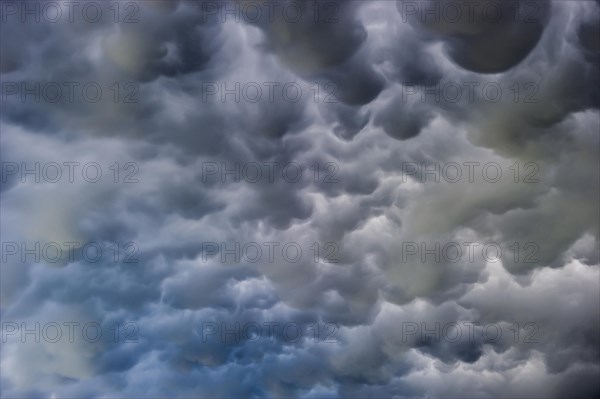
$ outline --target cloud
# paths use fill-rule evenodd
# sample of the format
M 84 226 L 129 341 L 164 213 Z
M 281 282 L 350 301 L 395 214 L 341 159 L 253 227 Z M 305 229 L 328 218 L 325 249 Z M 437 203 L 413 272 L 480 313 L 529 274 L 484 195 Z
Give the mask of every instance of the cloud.
M 120 9 L 119 20 L 107 5 L 98 23 L 88 22 L 79 11 L 54 23 L 21 18 L 20 9 L 5 8 L 2 22 L 1 209 L 2 395 L 13 397 L 376 397 L 597 397 L 598 358 L 599 160 L 598 34 L 600 15 L 598 2 L 479 2 L 470 12 L 466 2 L 408 1 L 337 2 L 187 2 L 144 1 Z M 89 323 L 96 323 L 103 335 L 96 341 L 81 331 Z M 62 338 L 52 343 L 53 322 L 61 326 Z M 448 7 L 461 7 L 463 17 L 453 21 Z M 64 250 L 53 262 L 48 242 Z M 71 343 L 67 322 L 78 323 Z M 501 249 L 496 260 L 483 249 Z M 469 243 L 477 243 L 470 259 Z

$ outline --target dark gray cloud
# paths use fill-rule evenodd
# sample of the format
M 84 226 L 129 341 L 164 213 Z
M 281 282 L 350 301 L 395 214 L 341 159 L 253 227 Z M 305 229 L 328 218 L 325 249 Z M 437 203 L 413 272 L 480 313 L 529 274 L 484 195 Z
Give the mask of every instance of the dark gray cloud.
M 20 21 L 20 2 L 3 2 L 1 32 L 1 235 L 2 395 L 9 397 L 436 397 L 596 397 L 598 393 L 599 269 L 599 68 L 600 7 L 597 1 L 507 2 L 370 1 L 265 2 L 155 1 L 120 4 L 119 22 L 108 2 L 99 21 L 92 24 L 76 12 L 74 21 Z M 11 250 L 35 243 L 79 243 L 52 262 Z M 66 326 L 58 343 L 43 336 L 49 323 L 78 322 L 72 343 Z M 103 96 L 92 102 L 81 89 L 90 82 L 101 86 Z M 94 322 L 103 330 L 97 341 L 81 334 L 84 324 Z M 104 248 L 100 259 L 92 262 L 82 248 L 88 242 Z M 45 173 L 50 162 L 62 165 L 62 178 L 52 183 Z M 103 175 L 94 183 L 80 169 L 93 162 Z M 481 249 L 491 242 L 503 251 L 499 258 L 489 259 Z M 32 333 L 21 338 L 21 326 L 33 329 L 40 322 L 40 343 Z M 297 260 L 281 250 L 292 245 L 302 251 Z M 79 162 L 72 183 L 65 162 Z M 60 99 L 47 101 L 51 88 L 63 88 Z M 454 21 L 449 7 L 460 7 L 463 16 Z M 68 82 L 76 82 L 74 100 L 68 98 Z M 471 260 L 467 254 L 467 243 L 477 243 Z M 459 260 L 450 258 L 458 246 L 464 251 Z M 253 258 L 257 246 L 263 251 L 259 262 Z M 138 22 L 123 23 L 128 14 Z
M 498 73 L 503 72 L 515 66 L 526 58 L 539 42 L 550 15 L 552 3 L 544 1 L 533 1 L 524 3 L 510 1 L 506 2 L 484 1 L 475 3 L 457 2 L 450 4 L 437 0 L 413 2 L 399 0 L 398 7 L 406 19 L 435 40 L 443 40 L 444 48 L 451 60 L 464 69 L 480 73 Z

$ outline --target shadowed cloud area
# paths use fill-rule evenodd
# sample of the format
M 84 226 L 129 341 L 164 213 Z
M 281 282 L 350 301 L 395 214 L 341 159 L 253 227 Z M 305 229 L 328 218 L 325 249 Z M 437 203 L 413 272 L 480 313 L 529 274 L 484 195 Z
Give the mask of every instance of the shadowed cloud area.
M 0 127 L 2 256 L 0 290 L 2 324 L 1 385 L 2 397 L 93 397 L 404 398 L 597 397 L 600 393 L 600 278 L 599 259 L 600 3 L 596 1 L 238 1 L 148 1 L 119 3 L 119 14 L 107 3 L 95 23 L 83 18 L 80 10 L 95 2 L 82 1 L 69 21 L 65 2 L 56 2 L 64 13 L 55 23 L 23 13 L 22 2 L 2 2 L 0 74 L 2 83 Z M 65 251 L 53 262 L 38 260 L 5 243 L 98 243 L 105 251 L 92 263 L 79 245 Z M 21 168 L 52 163 L 63 165 L 59 182 L 35 181 L 35 171 L 22 177 Z M 78 165 L 71 183 L 65 162 L 98 163 L 103 175 L 94 184 L 83 178 Z M 102 327 L 98 339 L 82 338 L 81 329 L 91 321 Z M 495 247 L 481 255 L 484 243 L 495 243 L 502 251 L 501 259 L 489 259 Z M 40 343 L 21 330 L 34 328 L 40 322 Z M 49 323 L 62 325 L 62 337 L 53 342 L 54 333 Z M 450 242 L 461 248 L 464 256 L 455 260 Z M 66 322 L 78 323 L 70 343 Z M 465 243 L 480 243 L 469 257 Z

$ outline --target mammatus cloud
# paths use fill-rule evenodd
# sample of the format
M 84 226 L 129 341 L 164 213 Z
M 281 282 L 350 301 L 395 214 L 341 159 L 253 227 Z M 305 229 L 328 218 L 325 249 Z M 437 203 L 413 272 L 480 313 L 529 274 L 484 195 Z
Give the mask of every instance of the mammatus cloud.
M 552 3 L 543 1 L 517 2 L 503 2 L 485 1 L 474 3 L 448 3 L 437 0 L 414 2 L 399 1 L 398 7 L 405 19 L 418 29 L 422 30 L 422 35 L 430 35 L 429 40 L 441 40 L 444 44 L 444 49 L 451 60 L 464 69 L 479 73 L 502 73 L 522 62 L 536 47 L 541 38 L 550 15 Z
M 154 0 L 139 2 L 1 2 L 1 210 L 2 257 L 0 287 L 2 332 L 1 385 L 2 397 L 288 397 L 311 398 L 364 397 L 495 397 L 592 398 L 600 394 L 599 312 L 599 70 L 600 4 L 596 1 L 399 1 L 235 2 Z

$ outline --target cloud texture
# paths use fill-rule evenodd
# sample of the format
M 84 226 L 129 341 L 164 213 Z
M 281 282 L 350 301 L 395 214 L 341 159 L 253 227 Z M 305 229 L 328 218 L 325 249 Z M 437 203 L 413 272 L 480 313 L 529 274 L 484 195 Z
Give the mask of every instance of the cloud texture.
M 596 397 L 600 393 L 599 152 L 600 4 L 596 1 L 452 2 L 463 14 L 459 17 L 442 1 L 254 2 L 149 1 L 120 3 L 119 18 L 105 4 L 98 22 L 88 22 L 77 8 L 70 22 L 64 3 L 62 16 L 55 24 L 29 15 L 23 23 L 21 2 L 3 2 L 0 68 L 2 81 L 1 156 L 3 165 L 1 208 L 3 255 L 0 286 L 3 330 L 1 387 L 3 397 L 408 397 Z M 54 263 L 11 254 L 5 243 L 99 243 L 105 255 L 91 263 L 77 246 Z M 476 247 L 473 258 L 422 256 L 422 250 L 469 242 L 496 243 L 503 251 L 502 259 L 491 261 Z M 22 337 L 22 329 L 50 323 L 79 322 L 73 342 Z M 63 164 L 63 178 L 55 183 L 21 174 L 23 166 Z M 92 184 L 77 170 L 71 183 L 64 162 L 98 163 L 104 176 Z M 102 326 L 102 338 L 82 340 L 79 329 L 90 321 Z M 254 263 L 255 246 L 240 255 L 221 253 L 229 249 L 255 242 L 263 257 Z M 440 171 L 451 163 L 461 165 L 462 176 L 454 182 Z M 292 259 L 280 250 L 291 242 L 303 250 L 299 260 Z M 237 332 L 253 322 L 262 327 L 262 337 Z M 503 175 L 493 183 L 494 169 L 482 178 L 482 167 L 493 162 Z M 102 97 L 93 102 L 94 88 L 81 91 L 91 81 L 102 87 Z M 49 101 L 53 81 L 63 89 L 60 99 Z M 262 177 L 253 183 L 250 164 L 261 166 Z M 25 90 L 41 84 L 39 101 Z M 122 263 L 123 256 L 134 253 L 137 263 Z M 77 82 L 70 100 L 65 82 Z M 460 338 L 446 328 L 461 325 Z M 291 164 L 304 170 L 296 181 Z M 267 243 L 278 243 L 270 260 Z M 119 248 L 119 262 L 114 262 L 114 242 Z M 120 322 L 118 340 L 110 327 Z M 113 181 L 115 162 L 121 174 Z M 268 323 L 279 323 L 269 335 Z

